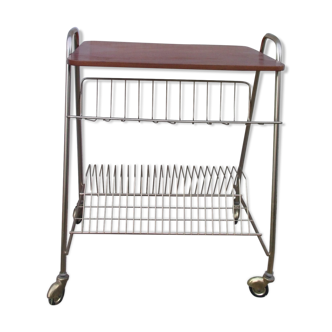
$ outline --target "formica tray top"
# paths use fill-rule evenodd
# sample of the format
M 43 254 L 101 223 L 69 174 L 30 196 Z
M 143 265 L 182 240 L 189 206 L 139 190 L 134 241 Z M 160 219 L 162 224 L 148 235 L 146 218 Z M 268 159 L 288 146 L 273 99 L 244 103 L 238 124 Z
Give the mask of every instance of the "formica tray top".
M 184 69 L 219 70 L 250 71 L 282 71 L 285 65 L 251 48 L 243 46 L 201 45 L 167 44 L 145 43 L 115 42 L 91 41 L 85 41 L 69 56 L 67 60 L 70 65 L 79 66 L 118 67 L 153 68 Z

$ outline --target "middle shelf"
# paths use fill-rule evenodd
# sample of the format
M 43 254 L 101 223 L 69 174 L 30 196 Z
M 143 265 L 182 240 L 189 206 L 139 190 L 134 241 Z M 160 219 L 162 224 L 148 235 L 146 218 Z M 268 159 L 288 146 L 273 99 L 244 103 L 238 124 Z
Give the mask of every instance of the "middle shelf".
M 250 84 L 244 81 L 220 81 L 163 79 L 119 78 L 87 77 L 81 81 L 79 114 L 67 116 L 71 118 L 81 119 L 92 121 L 102 120 L 107 122 L 112 121 L 130 121 L 174 124 L 178 123 L 197 124 L 222 124 L 226 125 L 233 124 L 270 124 L 281 123 L 274 121 L 251 121 L 251 103 L 252 93 Z

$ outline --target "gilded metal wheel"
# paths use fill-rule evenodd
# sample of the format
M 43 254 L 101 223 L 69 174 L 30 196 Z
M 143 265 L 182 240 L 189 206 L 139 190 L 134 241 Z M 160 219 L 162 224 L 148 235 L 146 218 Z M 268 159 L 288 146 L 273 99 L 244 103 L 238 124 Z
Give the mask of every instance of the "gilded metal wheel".
M 61 293 L 63 294 L 57 296 L 56 298 L 52 297 L 48 299 L 48 304 L 52 306 L 56 306 L 56 305 L 60 304 L 65 296 L 65 292 Z
M 57 276 L 57 280 L 50 287 L 48 291 L 47 296 L 50 305 L 58 305 L 63 300 L 65 293 L 65 287 L 69 278 L 68 274 L 64 272 L 65 273 L 61 273 Z
M 266 297 L 269 293 L 269 287 L 268 285 L 266 286 L 262 289 L 257 289 L 250 287 L 249 288 L 250 293 L 255 297 L 259 298 L 258 299 Z
M 266 297 L 269 293 L 269 285 L 268 281 L 261 276 L 256 276 L 258 277 L 253 277 L 249 279 L 247 283 L 250 293 L 254 296 L 258 298 L 262 298 Z
M 61 303 L 65 295 L 65 291 L 60 283 L 56 281 L 56 282 L 53 283 L 48 290 L 47 295 L 47 297 L 49 305 L 54 306 L 55 306 Z

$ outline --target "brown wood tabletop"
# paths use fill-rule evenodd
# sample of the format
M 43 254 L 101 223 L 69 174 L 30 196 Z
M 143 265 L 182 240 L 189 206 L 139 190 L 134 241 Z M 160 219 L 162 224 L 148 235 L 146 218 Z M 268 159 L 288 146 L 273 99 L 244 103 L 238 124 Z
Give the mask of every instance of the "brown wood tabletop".
M 285 65 L 249 47 L 239 46 L 201 45 L 167 44 L 141 43 L 117 42 L 87 41 L 81 44 L 68 58 L 67 60 L 70 65 L 79 66 L 118 67 L 153 68 L 184 69 L 221 70 L 250 71 L 282 71 Z

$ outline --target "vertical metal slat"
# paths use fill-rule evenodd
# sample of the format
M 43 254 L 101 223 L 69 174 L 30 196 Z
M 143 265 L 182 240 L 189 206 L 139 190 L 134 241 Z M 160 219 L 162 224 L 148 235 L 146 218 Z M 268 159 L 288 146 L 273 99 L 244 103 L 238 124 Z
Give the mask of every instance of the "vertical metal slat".
M 232 169 L 230 172 L 231 180 L 232 178 L 233 182 L 231 187 L 232 189 L 232 201 L 233 215 L 233 217 L 235 213 L 234 204 L 235 198 L 234 193 L 234 191 L 236 196 L 236 193 L 234 189 L 234 185 L 235 179 L 233 179 L 232 173 Z M 232 218 L 233 222 L 233 234 L 237 233 L 235 232 L 235 228 L 236 224 L 235 225 L 235 220 L 236 219 Z
M 153 176 L 152 174 L 154 181 L 154 215 L 153 228 L 156 233 L 157 231 L 157 198 L 158 200 L 157 191 L 157 165 L 155 162 L 153 165 Z
M 180 174 L 182 174 L 182 191 L 183 195 L 182 202 L 182 225 L 183 233 L 187 232 L 186 231 L 186 175 L 184 170 L 183 169 L 182 164 L 180 164 Z
M 218 90 L 218 120 L 221 120 L 222 116 L 221 118 L 222 108 L 222 83 L 220 83 Z
M 178 107 L 177 111 L 178 119 L 182 119 L 181 108 L 181 94 L 182 84 L 183 83 L 179 82 L 177 94 L 177 109 Z M 184 117 L 185 119 L 185 116 Z
M 195 120 L 195 94 L 196 84 L 194 81 L 193 84 L 191 87 L 191 119 L 194 120 Z
M 85 210 L 86 206 L 85 201 L 86 203 L 86 189 L 88 181 L 88 173 L 91 168 L 91 165 L 89 165 L 87 170 L 85 178 L 85 182 L 83 196 L 83 203 L 82 220 L 82 226 L 81 233 L 85 232 L 84 231 L 85 214 Z
M 97 116 L 98 116 L 98 81 L 97 79 L 95 84 L 94 99 L 94 108 L 93 106 L 94 111 L 94 115 Z
M 154 81 L 152 81 L 150 87 L 150 118 L 153 119 L 154 117 Z
M 190 213 L 189 217 L 190 219 L 190 221 L 189 230 L 191 234 L 193 231 L 193 200 L 192 202 L 193 196 L 192 198 L 193 183 L 192 183 L 194 172 L 190 173 L 189 166 L 190 165 L 186 165 L 186 166 L 188 170 L 189 188 L 189 202 L 190 210 L 189 208 Z
M 222 224 L 221 217 L 221 193 L 220 176 L 219 172 L 220 168 L 218 164 L 218 174 L 217 172 L 218 176 L 218 205 L 217 203 L 218 211 L 219 227 L 219 233 L 221 233 L 222 227 L 221 222 Z
M 120 163 L 120 170 L 119 175 L 120 179 L 119 180 L 119 188 L 118 199 L 119 201 L 117 217 L 118 219 L 118 232 L 120 232 L 121 220 L 121 212 L 122 194 L 122 190 L 123 182 L 122 184 L 123 178 L 123 165 L 124 164 Z
M 214 188 L 213 184 L 212 179 L 213 181 L 213 171 L 211 174 L 211 184 L 210 188 L 211 192 L 211 212 L 212 228 L 212 232 L 214 235 L 214 214 L 213 197 L 213 186 Z
M 165 84 L 164 95 L 164 118 L 167 119 L 168 109 L 167 110 L 168 104 L 168 82 L 167 80 Z
M 139 230 L 141 234 L 142 232 L 142 224 L 143 206 L 143 164 L 141 163 L 139 164 L 139 168 L 140 186 L 140 190 L 141 194 L 140 198 L 140 205 L 139 209 L 140 213 L 139 212 L 140 221 Z
M 171 201 L 172 187 L 173 183 L 172 182 L 172 175 L 171 177 L 172 172 L 170 172 L 169 168 L 169 164 L 167 164 L 166 167 L 166 177 L 168 174 L 168 200 L 169 198 L 168 205 L 168 214 L 169 212 L 168 219 L 168 231 L 170 234 L 172 227 L 172 221 L 171 217 L 172 213 L 172 199 Z
M 90 170 L 90 189 L 91 191 L 90 198 L 91 196 L 90 201 L 89 216 L 89 234 L 91 231 L 91 218 L 92 206 L 92 202 L 93 194 L 92 196 L 93 190 L 93 184 L 92 179 L 91 168 Z
M 136 163 L 133 163 L 133 219 L 131 227 L 133 231 L 134 232 L 135 232 L 136 216 L 136 183 L 137 179 L 136 172 Z
M 113 88 L 113 81 L 111 81 L 109 85 L 108 92 L 108 116 L 111 117 L 113 116 L 112 104 Z
M 104 211 L 103 228 L 103 233 L 105 233 L 106 229 L 106 225 L 107 203 L 107 198 L 109 182 L 109 163 L 106 163 L 106 185 L 104 193 L 105 193 L 104 207 Z
M 178 191 L 179 179 L 177 179 L 176 184 L 176 234 L 178 234 L 178 222 L 179 224 L 178 217 Z M 175 172 L 174 171 L 176 171 L 176 167 L 174 164 L 174 168 L 173 175 L 174 173 L 176 176 L 177 177 L 177 173 Z
M 114 208 L 114 195 L 116 191 L 116 166 L 114 167 L 113 182 L 112 199 L 111 216 L 111 233 L 113 233 L 113 224 Z
M 160 174 L 161 178 L 161 231 L 164 232 L 164 207 L 165 189 L 165 179 L 163 165 L 162 163 L 159 163 Z
M 125 232 L 127 233 L 128 230 L 126 229 L 128 228 L 127 221 L 127 217 L 129 210 L 129 196 L 128 198 L 129 192 L 129 163 L 127 163 L 126 168 L 126 197 L 124 210 L 125 216 L 125 220 L 124 224 Z
M 125 119 L 126 116 L 127 104 L 127 95 L 128 91 L 127 90 L 127 82 L 126 79 L 123 83 L 122 98 L 122 115 Z
M 228 203 L 227 184 L 226 180 L 227 174 L 227 170 L 228 168 L 226 164 L 225 169 L 224 179 L 225 193 L 225 208 L 226 214 L 225 212 L 226 222 L 226 226 L 225 228 L 227 234 L 228 232 Z
M 148 196 L 148 203 L 147 220 L 148 218 L 147 223 L 148 223 L 147 226 L 147 233 L 149 233 L 150 219 L 150 182 L 149 184 L 150 177 L 149 166 L 148 164 L 147 171 L 147 181 L 146 192 Z
M 232 88 L 232 120 L 235 120 L 235 113 L 236 97 L 236 84 L 235 82 Z
M 136 118 L 139 119 L 140 117 L 140 106 L 141 98 L 140 100 L 141 96 L 141 81 L 138 81 L 136 87 Z
M 209 119 L 209 82 L 206 82 L 204 98 L 204 119 Z
M 104 165 L 102 162 L 99 167 L 98 181 L 97 192 L 97 198 L 96 196 L 97 202 L 97 207 L 96 224 L 96 229 L 97 233 L 99 229 L 98 225 L 99 223 L 99 202 L 100 198 L 101 188 L 102 182 L 104 185 L 104 181 L 102 181 L 102 178 Z
M 250 121 L 251 120 L 250 111 L 250 100 L 249 89 L 247 85 L 246 89 L 247 91 L 246 95 L 247 93 L 246 98 L 246 120 Z

